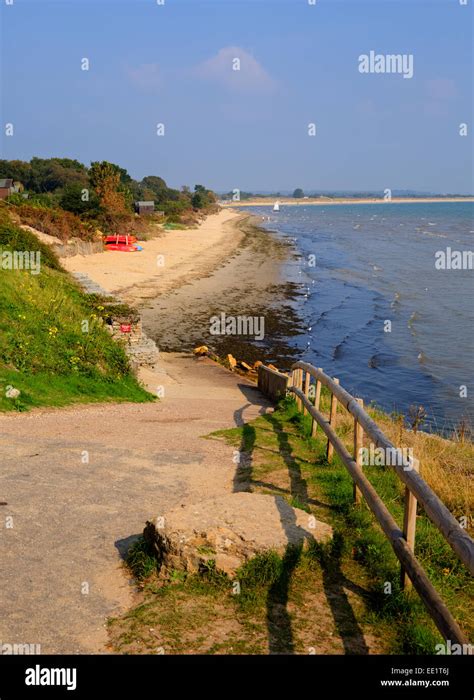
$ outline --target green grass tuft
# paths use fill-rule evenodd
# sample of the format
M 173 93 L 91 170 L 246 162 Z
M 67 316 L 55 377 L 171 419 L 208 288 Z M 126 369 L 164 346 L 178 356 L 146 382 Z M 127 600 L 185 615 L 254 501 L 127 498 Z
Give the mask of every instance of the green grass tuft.
M 126 564 L 137 581 L 143 581 L 153 575 L 157 570 L 157 560 L 150 546 L 141 535 L 130 547 L 125 560 Z

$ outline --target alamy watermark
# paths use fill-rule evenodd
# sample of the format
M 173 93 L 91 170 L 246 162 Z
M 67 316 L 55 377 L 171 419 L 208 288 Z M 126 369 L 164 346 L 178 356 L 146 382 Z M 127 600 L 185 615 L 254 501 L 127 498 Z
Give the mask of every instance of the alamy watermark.
M 55 667 L 57 668 L 42 667 L 39 663 L 33 667 L 25 669 L 25 685 L 30 686 L 64 686 L 69 690 L 75 690 L 77 686 L 77 669 L 73 668 Z
M 358 57 L 359 65 L 358 69 L 360 73 L 383 74 L 402 74 L 404 79 L 412 79 L 414 72 L 414 59 L 413 54 L 377 54 L 374 50 L 370 50 L 368 54 L 363 54 Z
M 13 270 L 27 270 L 33 275 L 38 275 L 41 270 L 41 251 L 12 251 L 0 249 L 0 270 L 10 271 Z
M 440 655 L 474 655 L 474 645 L 469 643 L 465 644 L 453 643 L 449 639 L 444 643 L 440 643 L 435 646 L 435 654 Z
M 372 443 L 369 447 L 363 447 L 359 449 L 359 457 L 361 466 L 401 466 L 406 471 L 411 471 L 418 468 L 417 461 L 414 457 L 412 447 L 401 448 L 393 447 L 389 448 L 377 447 Z
M 459 251 L 457 250 L 453 250 L 448 246 L 445 250 L 435 251 L 435 268 L 438 270 L 472 270 L 474 267 L 474 252 L 470 250 Z
M 263 316 L 227 316 L 224 311 L 218 316 L 214 316 L 210 318 L 210 335 L 243 335 L 252 336 L 257 340 L 262 340 L 265 336 L 265 320 Z
M 41 654 L 41 645 L 32 643 L 4 643 L 0 641 L 0 655 L 37 655 Z

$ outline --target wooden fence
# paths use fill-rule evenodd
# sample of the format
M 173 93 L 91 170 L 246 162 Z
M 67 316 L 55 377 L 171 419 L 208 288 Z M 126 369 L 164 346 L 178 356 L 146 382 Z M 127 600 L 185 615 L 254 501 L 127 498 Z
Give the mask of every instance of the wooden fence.
M 287 392 L 289 377 L 285 374 L 267 367 L 260 365 L 258 368 L 258 388 L 273 401 L 277 401 L 282 398 L 284 398 Z
M 312 435 L 315 436 L 319 426 L 327 437 L 327 460 L 331 461 L 335 450 L 352 477 L 354 501 L 358 503 L 363 497 L 390 543 L 401 565 L 401 587 L 414 587 L 443 637 L 453 643 L 468 644 L 467 639 L 429 579 L 414 553 L 417 502 L 422 508 L 472 575 L 474 571 L 474 542 L 419 474 L 417 460 L 404 457 L 403 452 L 392 444 L 377 425 L 364 410 L 362 399 L 355 398 L 340 386 L 338 379 L 329 377 L 322 370 L 304 362 L 297 362 L 292 367 L 291 377 L 286 377 L 288 390 L 295 396 L 297 407 L 312 418 Z M 405 506 L 403 529 L 399 527 L 382 500 L 363 472 L 361 454 L 365 434 L 369 437 L 375 447 L 383 449 L 382 454 L 391 455 L 390 463 L 405 486 Z M 337 421 L 337 408 L 340 403 L 354 418 L 353 455 L 349 452 L 336 433 Z M 259 386 L 266 395 L 273 398 L 265 388 L 271 384 L 275 371 L 260 365 L 259 370 Z M 331 392 L 329 420 L 319 411 L 322 385 Z

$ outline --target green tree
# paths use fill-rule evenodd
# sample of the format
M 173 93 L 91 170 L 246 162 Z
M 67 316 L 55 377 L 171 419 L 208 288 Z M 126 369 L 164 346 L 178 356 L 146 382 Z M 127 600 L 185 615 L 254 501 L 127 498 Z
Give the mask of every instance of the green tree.
M 35 157 L 30 160 L 31 173 L 29 181 L 24 183 L 26 188 L 36 193 L 47 192 L 53 192 L 64 187 L 69 184 L 80 183 L 86 186 L 88 178 L 85 166 L 75 160 L 58 158 L 44 159 Z
M 300 188 L 296 188 L 293 193 L 293 198 L 295 198 L 300 199 L 304 197 L 304 191 Z
M 11 178 L 15 181 L 20 181 L 27 189 L 31 176 L 31 167 L 29 163 L 21 160 L 0 160 L 0 178 Z
M 205 204 L 205 200 L 204 196 L 202 192 L 195 192 L 192 197 L 191 201 L 194 209 L 200 209 L 204 208 Z
M 66 186 L 64 189 L 59 202 L 62 209 L 64 209 L 78 215 L 88 214 L 89 215 L 97 215 L 101 212 L 99 198 L 93 190 L 78 183 L 74 183 Z

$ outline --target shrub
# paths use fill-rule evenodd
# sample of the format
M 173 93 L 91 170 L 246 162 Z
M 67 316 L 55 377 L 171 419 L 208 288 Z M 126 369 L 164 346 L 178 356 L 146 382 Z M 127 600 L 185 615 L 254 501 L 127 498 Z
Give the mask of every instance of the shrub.
M 8 222 L 4 223 L 0 218 L 0 248 L 5 247 L 18 251 L 41 251 L 41 263 L 52 269 L 59 270 L 63 269 L 57 256 L 48 245 L 41 242 L 33 233 L 24 230 Z
M 22 224 L 28 225 L 46 234 L 60 238 L 62 241 L 66 241 L 73 237 L 79 238 L 83 240 L 91 240 L 94 234 L 92 228 L 83 223 L 80 218 L 73 213 L 48 207 L 43 207 L 28 203 L 25 201 L 19 206 L 13 206 L 12 209 L 19 219 Z

